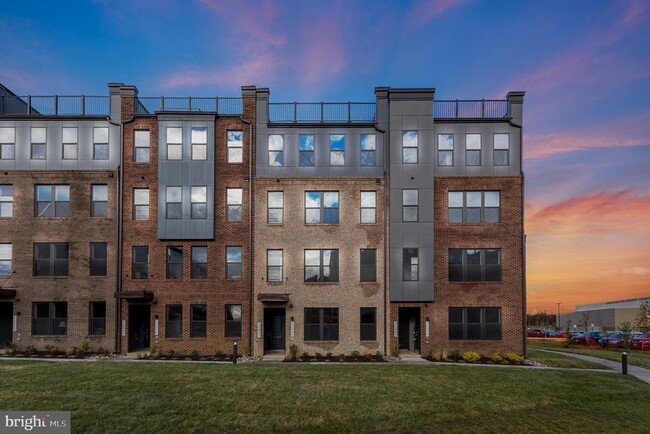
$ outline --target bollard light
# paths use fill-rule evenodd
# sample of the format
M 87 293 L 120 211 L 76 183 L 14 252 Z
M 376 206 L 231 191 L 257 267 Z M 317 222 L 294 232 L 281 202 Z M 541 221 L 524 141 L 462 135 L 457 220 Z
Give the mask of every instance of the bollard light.
M 239 343 L 235 342 L 233 344 L 233 364 L 236 364 L 237 362 L 237 350 L 238 344 Z
M 622 352 L 622 373 L 623 375 L 627 375 L 627 354 L 626 352 Z

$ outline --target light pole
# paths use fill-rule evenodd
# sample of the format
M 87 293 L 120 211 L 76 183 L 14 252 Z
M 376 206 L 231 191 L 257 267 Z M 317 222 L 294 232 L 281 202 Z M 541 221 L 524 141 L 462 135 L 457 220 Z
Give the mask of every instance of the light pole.
M 561 330 L 561 322 L 560 307 L 561 303 L 559 301 L 557 304 L 557 316 L 558 330 Z

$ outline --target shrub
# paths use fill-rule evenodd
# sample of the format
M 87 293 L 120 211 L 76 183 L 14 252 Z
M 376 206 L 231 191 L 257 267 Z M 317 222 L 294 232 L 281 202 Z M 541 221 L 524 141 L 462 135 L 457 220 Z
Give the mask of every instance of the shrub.
M 170 351 L 169 349 L 169 359 L 171 359 L 175 358 L 176 353 L 175 352 L 172 348 Z
M 36 354 L 37 351 L 35 346 L 33 345 L 28 345 L 25 350 L 25 353 L 29 355 L 33 355 Z
M 193 360 L 198 360 L 201 358 L 202 354 L 197 350 L 193 350 L 191 353 L 190 358 Z
M 78 357 L 83 357 L 85 354 L 83 347 L 79 346 L 81 347 L 73 347 L 73 351 L 75 356 Z
M 338 359 L 340 362 L 344 362 L 346 358 L 345 354 L 342 353 L 338 355 Z
M 11 354 L 12 355 L 16 353 L 17 351 L 18 345 L 17 343 L 12 341 L 12 342 L 9 343 L 6 348 L 8 349 L 7 354 Z
M 351 358 L 356 361 L 357 360 L 360 358 L 360 354 L 359 351 L 355 351 L 357 350 L 351 352 Z
M 302 359 L 300 360 L 308 360 L 310 357 L 308 352 L 303 352 L 300 358 Z
M 364 354 L 364 358 L 368 361 L 372 361 L 374 360 L 374 356 L 373 354 L 368 352 Z
M 448 353 L 447 349 L 443 349 L 440 358 L 440 360 L 444 360 L 443 361 L 448 359 Z
M 48 354 L 50 355 L 54 354 L 52 352 L 52 349 L 55 347 L 52 345 L 47 345 L 44 347 Z
M 382 353 L 379 351 L 378 350 L 375 354 L 375 359 L 379 361 L 383 361 L 384 357 Z
M 476 363 L 480 361 L 481 360 L 481 356 L 478 352 L 469 351 L 464 353 L 463 352 L 462 358 L 465 362 L 470 363 Z
M 458 362 L 462 357 L 461 353 L 457 350 L 453 350 L 449 355 L 448 358 L 455 362 Z
M 567 348 L 568 348 L 573 345 L 576 345 L 576 341 L 574 336 L 570 334 L 568 334 L 566 338 L 562 341 L 562 347 Z
M 81 347 L 80 347 L 83 352 L 84 353 L 88 353 L 90 350 L 90 343 L 87 341 L 83 341 Z
M 522 356 L 520 356 L 514 353 L 507 353 L 506 356 L 505 356 L 508 361 L 519 364 L 523 363 L 524 359 L 524 357 Z
M 436 360 L 435 359 L 437 358 L 435 357 L 437 352 L 435 348 L 433 347 L 431 347 L 428 353 L 428 358 Z
M 326 359 L 328 360 L 332 359 L 333 354 L 331 353 L 333 352 L 327 352 L 325 356 Z
M 315 353 L 315 358 L 319 360 L 323 358 L 322 354 L 318 352 Z
M 292 344 L 289 348 L 289 357 L 291 361 L 297 361 L 298 347 L 296 344 Z
M 502 356 L 501 355 L 497 353 L 493 353 L 490 357 L 490 360 L 495 363 L 502 363 L 504 360 Z
M 111 353 L 106 349 L 100 346 L 100 347 L 97 348 L 97 354 L 102 355 L 107 355 Z
M 399 349 L 399 345 L 396 344 L 391 350 L 391 356 L 394 357 L 399 357 L 400 350 Z
M 218 350 L 217 350 L 214 355 L 215 359 L 219 360 L 223 360 L 226 356 L 222 351 Z

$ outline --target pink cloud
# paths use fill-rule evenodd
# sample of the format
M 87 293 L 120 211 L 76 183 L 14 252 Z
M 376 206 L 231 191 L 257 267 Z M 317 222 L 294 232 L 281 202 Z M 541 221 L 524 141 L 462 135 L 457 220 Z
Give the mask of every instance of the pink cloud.
M 343 30 L 338 22 L 325 15 L 304 25 L 299 32 L 300 47 L 299 54 L 295 67 L 298 72 L 298 82 L 303 86 L 307 86 L 322 83 L 341 73 L 347 61 L 343 37 Z
M 422 26 L 441 15 L 448 10 L 466 3 L 467 0 L 422 0 L 414 6 L 410 11 L 408 15 L 409 17 L 409 21 L 416 27 Z

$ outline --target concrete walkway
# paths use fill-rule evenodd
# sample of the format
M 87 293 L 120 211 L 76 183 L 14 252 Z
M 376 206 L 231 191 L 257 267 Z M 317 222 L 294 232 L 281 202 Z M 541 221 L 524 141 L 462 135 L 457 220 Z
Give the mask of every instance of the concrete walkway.
M 561 352 L 538 349 L 540 351 L 571 357 L 603 365 L 604 366 L 619 373 L 622 373 L 622 367 L 620 362 L 616 362 L 596 357 L 566 352 Z M 650 384 L 650 369 L 643 368 L 631 365 L 628 362 L 628 375 L 631 375 L 645 382 Z

